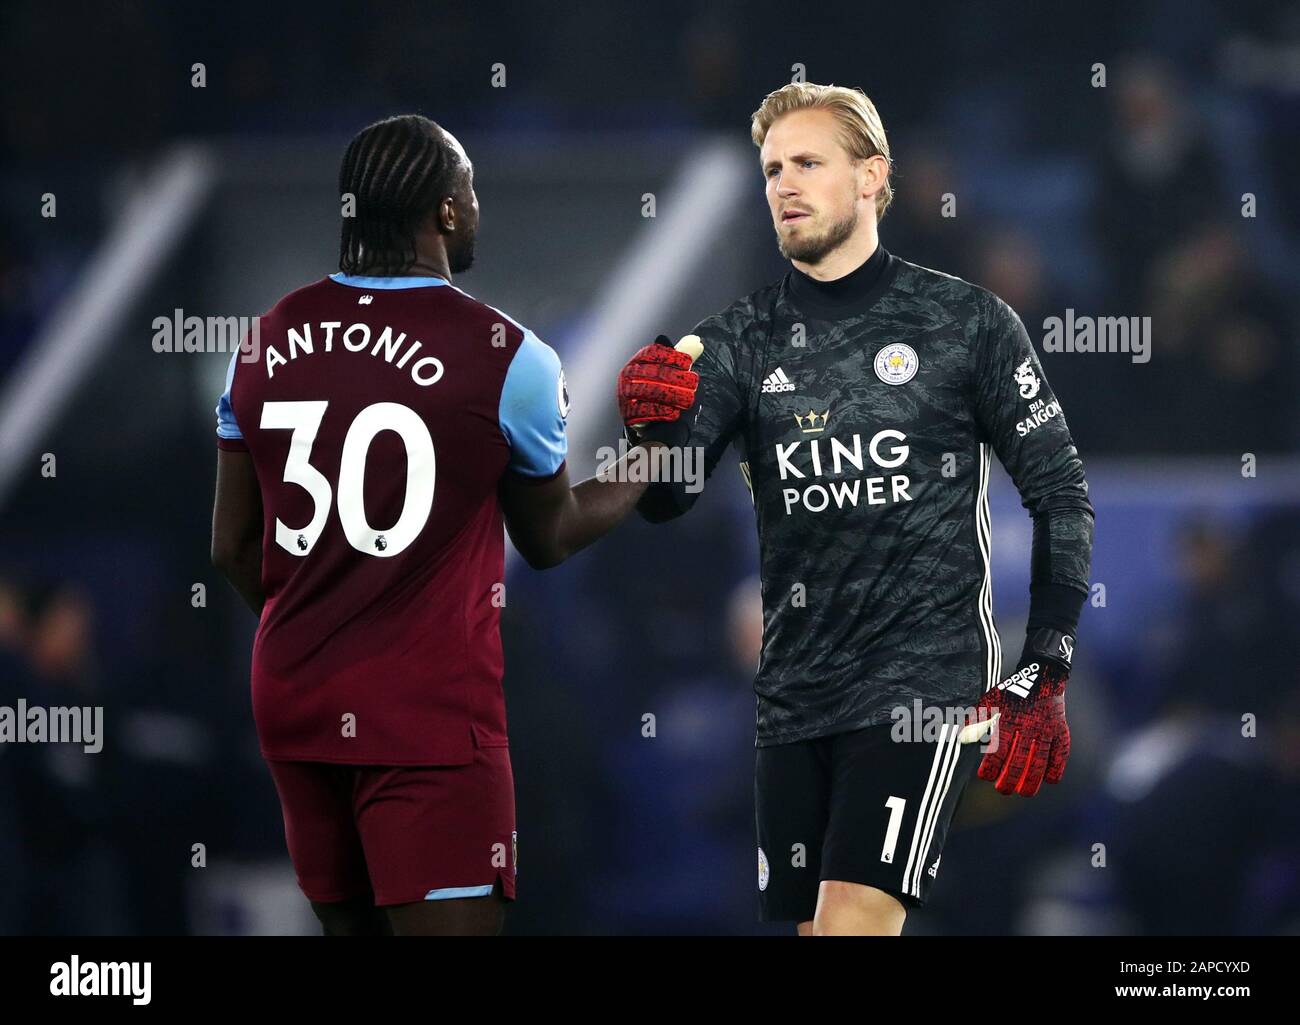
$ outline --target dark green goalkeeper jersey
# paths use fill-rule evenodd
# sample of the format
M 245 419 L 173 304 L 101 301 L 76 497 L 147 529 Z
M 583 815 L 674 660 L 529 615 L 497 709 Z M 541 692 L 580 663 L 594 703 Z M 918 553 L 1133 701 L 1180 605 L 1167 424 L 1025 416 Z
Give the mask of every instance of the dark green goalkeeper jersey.
M 997 454 L 1034 520 L 1033 580 L 1087 592 L 1094 521 L 1083 467 L 1062 414 L 1018 315 L 997 296 L 966 281 L 906 262 L 877 249 L 871 287 L 835 298 L 795 271 L 697 325 L 705 349 L 695 365 L 701 380 L 688 445 L 704 447 L 706 474 L 733 445 L 754 500 L 761 557 L 765 637 L 756 681 L 758 746 L 786 743 L 888 722 L 899 707 L 970 706 L 1004 675 L 991 598 L 988 486 L 991 457 Z M 697 498 L 678 485 L 655 484 L 643 499 L 642 512 L 654 520 L 681 514 Z

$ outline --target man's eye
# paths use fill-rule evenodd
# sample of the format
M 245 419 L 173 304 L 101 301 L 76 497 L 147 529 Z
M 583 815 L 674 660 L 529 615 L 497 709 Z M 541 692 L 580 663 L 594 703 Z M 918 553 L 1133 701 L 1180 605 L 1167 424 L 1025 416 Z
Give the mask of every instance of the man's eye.
M 766 173 L 766 177 L 770 179 L 776 174 L 779 169 L 777 168 L 769 168 Z
M 805 160 L 803 163 L 805 167 L 811 166 L 815 166 L 819 163 L 814 160 Z

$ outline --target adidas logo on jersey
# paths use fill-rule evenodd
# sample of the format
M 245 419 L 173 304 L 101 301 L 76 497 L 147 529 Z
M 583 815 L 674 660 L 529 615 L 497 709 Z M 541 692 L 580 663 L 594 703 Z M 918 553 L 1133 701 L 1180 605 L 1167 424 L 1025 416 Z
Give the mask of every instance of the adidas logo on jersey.
M 928 874 L 933 878 L 937 878 L 937 872 L 941 856 L 928 868 Z
M 373 295 L 369 294 L 364 294 L 358 298 L 358 304 L 363 305 L 367 305 L 373 303 Z
M 783 370 L 779 367 L 765 379 L 761 387 L 761 392 L 767 394 L 783 392 L 792 392 L 796 389 L 794 383 L 789 380 Z
M 1008 690 L 1022 698 L 1027 698 L 1037 681 L 1040 667 L 1038 663 L 1032 663 L 1016 673 L 1000 685 L 1000 689 Z

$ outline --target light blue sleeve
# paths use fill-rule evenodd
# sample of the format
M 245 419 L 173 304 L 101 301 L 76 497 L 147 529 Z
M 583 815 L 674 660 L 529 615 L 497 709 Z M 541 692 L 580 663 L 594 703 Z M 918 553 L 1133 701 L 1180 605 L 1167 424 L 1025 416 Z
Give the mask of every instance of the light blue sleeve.
M 509 469 L 526 476 L 544 478 L 554 475 L 564 462 L 567 454 L 567 440 L 565 426 L 569 404 L 564 375 L 558 355 L 530 330 L 524 328 L 524 336 L 506 373 L 499 404 L 499 426 L 511 449 Z
M 216 408 L 217 425 L 216 431 L 218 438 L 231 439 L 242 439 L 243 435 L 236 421 L 231 403 L 231 391 L 236 363 L 241 351 L 237 349 L 232 355 L 225 379 L 225 388 L 218 401 Z

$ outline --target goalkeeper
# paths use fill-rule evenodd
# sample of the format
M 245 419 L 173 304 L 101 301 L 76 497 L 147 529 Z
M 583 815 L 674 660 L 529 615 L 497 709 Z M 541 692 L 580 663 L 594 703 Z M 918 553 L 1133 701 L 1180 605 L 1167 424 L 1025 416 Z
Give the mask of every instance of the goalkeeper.
M 792 265 L 784 278 L 737 301 L 694 329 L 704 350 L 696 361 L 664 344 L 642 348 L 618 377 L 622 417 L 635 438 L 703 449 L 706 476 L 733 445 L 754 502 L 760 544 L 765 638 L 757 677 L 756 804 L 758 888 L 764 919 L 795 921 L 800 934 L 899 934 L 907 911 L 925 904 L 954 812 L 975 770 L 1004 794 L 1030 796 L 1065 772 L 1070 742 L 1063 701 L 1090 567 L 1094 520 L 1081 460 L 1021 320 L 1007 304 L 983 288 L 895 257 L 880 245 L 877 226 L 892 198 L 888 142 L 876 109 L 861 91 L 795 82 L 767 96 L 751 126 L 780 252 Z M 1006 670 L 992 613 L 988 487 L 993 453 L 1008 471 L 1033 521 L 1029 630 L 1018 660 Z M 698 496 L 676 482 L 650 485 L 637 507 L 645 518 L 660 523 L 685 513 Z

